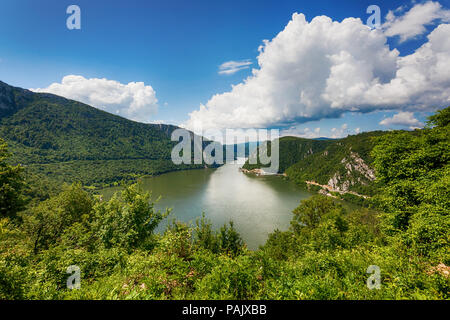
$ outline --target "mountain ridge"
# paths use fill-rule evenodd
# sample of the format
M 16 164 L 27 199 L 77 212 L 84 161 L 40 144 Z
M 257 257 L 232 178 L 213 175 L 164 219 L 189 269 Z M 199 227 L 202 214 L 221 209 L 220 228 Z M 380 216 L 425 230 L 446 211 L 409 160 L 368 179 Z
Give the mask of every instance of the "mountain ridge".
M 279 138 L 279 150 L 280 160 L 279 173 L 298 184 L 310 188 L 319 188 L 320 192 L 328 195 L 330 191 L 342 194 L 358 194 L 369 196 L 374 193 L 375 172 L 372 166 L 372 158 L 370 153 L 374 145 L 374 139 L 387 133 L 383 131 L 372 131 L 349 136 L 339 139 L 308 139 L 290 136 Z M 248 160 L 243 168 L 247 170 L 263 168 L 262 164 L 249 164 Z
M 179 127 L 162 124 L 145 124 L 126 119 L 106 112 L 77 101 L 47 93 L 35 93 L 26 89 L 10 86 L 0 80 L 0 135 L 9 145 L 10 150 L 13 155 L 11 162 L 23 164 L 33 173 L 48 176 L 55 181 L 72 183 L 76 181 L 99 186 L 119 181 L 133 179 L 139 176 L 158 174 L 169 171 L 204 167 L 204 165 L 175 165 L 171 160 L 171 150 L 178 142 L 171 141 L 171 133 Z

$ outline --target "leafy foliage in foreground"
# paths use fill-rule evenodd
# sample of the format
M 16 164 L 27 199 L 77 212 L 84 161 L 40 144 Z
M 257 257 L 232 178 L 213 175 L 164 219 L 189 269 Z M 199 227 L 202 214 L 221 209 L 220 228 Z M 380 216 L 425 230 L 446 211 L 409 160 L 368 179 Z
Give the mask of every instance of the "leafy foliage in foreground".
M 9 156 L 10 156 L 7 150 L 7 144 L 0 138 L 0 217 L 15 217 L 18 212 L 24 209 L 25 202 L 24 198 L 21 194 L 24 188 L 24 178 L 22 174 L 23 169 L 20 165 L 14 166 L 9 165 L 6 161 Z
M 155 211 L 150 195 L 142 192 L 137 185 L 130 185 L 107 202 L 88 193 L 79 185 L 68 187 L 57 196 L 30 206 L 19 214 L 23 219 L 10 219 L 11 213 L 4 214 L 0 222 L 0 299 L 450 299 L 449 256 L 449 127 L 448 108 L 431 118 L 430 127 L 417 133 L 411 141 L 411 135 L 394 132 L 380 138 L 372 154 L 379 178 L 378 213 L 368 209 L 348 210 L 339 201 L 319 195 L 303 200 L 294 211 L 290 230 L 272 232 L 264 246 L 256 251 L 248 251 L 231 223 L 215 232 L 204 217 L 193 226 L 173 222 L 162 235 L 154 233 L 155 227 L 169 213 Z M 66 288 L 67 268 L 72 264 L 81 268 L 81 290 L 70 290 Z M 371 290 L 365 285 L 369 276 L 366 272 L 369 265 L 379 266 L 381 271 L 381 288 Z
M 450 233 L 450 124 L 450 107 L 439 111 L 431 117 L 427 128 L 417 131 L 413 135 L 402 132 L 394 132 L 379 139 L 373 151 L 379 184 L 383 186 L 383 192 L 378 199 L 378 205 L 385 212 L 384 231 L 413 252 L 428 257 L 433 258 L 445 256 L 445 260 L 449 261 Z

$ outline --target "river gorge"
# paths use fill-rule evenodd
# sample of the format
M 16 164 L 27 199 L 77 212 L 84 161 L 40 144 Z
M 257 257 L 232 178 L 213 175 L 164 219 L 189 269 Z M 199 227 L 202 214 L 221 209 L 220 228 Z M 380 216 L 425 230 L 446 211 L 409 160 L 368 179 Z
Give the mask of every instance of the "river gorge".
M 268 234 L 276 229 L 287 230 L 292 216 L 292 210 L 298 206 L 301 200 L 311 196 L 307 191 L 278 176 L 258 176 L 243 173 L 238 169 L 243 165 L 236 162 L 226 164 L 220 168 L 178 171 L 141 179 L 145 190 L 151 191 L 154 199 L 161 196 L 160 201 L 154 206 L 158 209 L 172 208 L 172 214 L 159 226 L 159 231 L 164 230 L 168 220 L 175 218 L 180 221 L 192 223 L 204 212 L 206 217 L 211 220 L 213 227 L 218 228 L 231 220 L 235 223 L 235 227 L 241 235 L 249 249 L 256 249 L 266 241 Z M 108 198 L 120 188 L 114 187 L 102 190 L 102 194 Z

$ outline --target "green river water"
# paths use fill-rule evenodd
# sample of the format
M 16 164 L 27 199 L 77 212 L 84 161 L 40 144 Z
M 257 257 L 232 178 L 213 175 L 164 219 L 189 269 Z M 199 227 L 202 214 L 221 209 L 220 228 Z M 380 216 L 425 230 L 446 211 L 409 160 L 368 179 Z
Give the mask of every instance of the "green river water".
M 216 229 L 232 219 L 236 228 L 250 249 L 256 249 L 266 241 L 268 234 L 277 229 L 286 230 L 292 217 L 292 210 L 298 206 L 300 201 L 310 196 L 308 192 L 278 176 L 256 176 L 242 173 L 238 170 L 241 165 L 235 163 L 222 165 L 219 169 L 206 169 L 179 171 L 142 179 L 145 190 L 152 191 L 153 198 L 162 197 L 156 206 L 157 209 L 172 208 L 172 212 L 169 218 L 175 218 L 180 221 L 194 223 L 196 218 L 200 217 L 203 211 L 211 221 Z M 119 189 L 114 187 L 102 190 L 103 195 L 108 198 Z M 164 229 L 167 221 L 159 227 L 160 231 Z

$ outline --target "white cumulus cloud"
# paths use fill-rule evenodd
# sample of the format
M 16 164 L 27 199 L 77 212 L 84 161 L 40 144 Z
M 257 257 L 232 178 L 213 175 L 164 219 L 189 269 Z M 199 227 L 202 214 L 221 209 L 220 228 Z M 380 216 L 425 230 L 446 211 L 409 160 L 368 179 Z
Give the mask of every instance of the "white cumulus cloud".
M 257 58 L 259 68 L 252 69 L 252 74 L 242 82 L 232 86 L 230 91 L 214 95 L 208 102 L 192 112 L 185 126 L 189 128 L 267 128 L 277 126 L 288 126 L 324 118 L 335 118 L 348 111 L 367 112 L 381 110 L 424 111 L 450 104 L 450 24 L 441 24 L 428 35 L 428 41 L 410 55 L 401 57 L 396 49 L 391 50 L 387 44 L 387 36 L 380 30 L 372 30 L 359 19 L 348 18 L 339 23 L 325 16 L 314 17 L 309 23 L 303 14 L 295 13 L 285 28 L 272 40 L 264 40 Z
M 333 128 L 331 129 L 331 133 L 330 138 L 342 138 L 348 135 L 349 133 L 348 126 L 345 122 L 340 128 Z
M 425 3 L 417 4 L 404 14 L 396 17 L 394 11 L 389 11 L 386 17 L 386 21 L 382 26 L 387 36 L 399 36 L 401 42 L 425 33 L 426 31 L 426 26 L 441 22 L 450 22 L 450 10 L 446 10 L 437 2 L 429 1 Z
M 93 78 L 89 79 L 76 75 L 69 75 L 64 77 L 60 83 L 54 83 L 46 88 L 29 89 L 36 92 L 46 92 L 62 96 L 66 98 L 76 100 L 117 115 L 133 120 L 147 123 L 151 122 L 151 116 L 157 113 L 158 105 L 158 101 L 156 97 L 156 93 L 152 87 L 141 82 L 132 82 L 125 84 L 113 80 Z
M 313 130 L 307 127 L 303 129 L 294 126 L 283 130 L 281 130 L 280 135 L 283 136 L 293 136 L 312 139 L 321 137 L 321 129 L 322 128 L 318 127 L 314 129 Z
M 416 128 L 423 127 L 423 123 L 422 123 L 417 119 L 414 117 L 414 113 L 412 112 L 399 112 L 392 117 L 383 119 L 379 124 L 381 125 L 388 126 L 388 127 L 394 125 L 400 126 L 404 126 L 408 127 L 412 129 Z
M 233 74 L 239 71 L 244 69 L 248 69 L 252 62 L 248 60 L 245 60 L 241 61 L 229 61 L 224 63 L 219 66 L 219 70 L 218 73 L 222 75 L 228 75 Z

